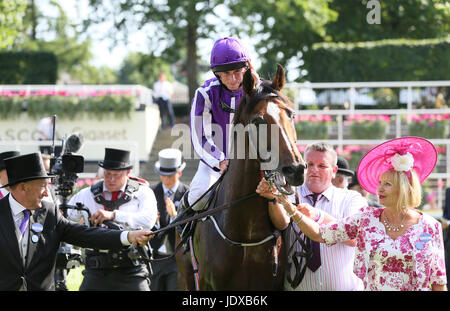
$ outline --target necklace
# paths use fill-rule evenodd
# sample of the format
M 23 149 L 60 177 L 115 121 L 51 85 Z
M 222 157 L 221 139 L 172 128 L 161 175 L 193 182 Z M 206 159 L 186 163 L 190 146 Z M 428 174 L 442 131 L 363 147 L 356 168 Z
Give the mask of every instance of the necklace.
M 403 229 L 404 225 L 405 224 L 403 224 L 406 218 L 407 212 L 405 212 L 403 216 L 403 218 L 400 224 L 400 226 L 394 226 L 389 223 L 386 213 L 384 218 L 383 223 L 388 231 L 390 231 L 399 232 L 402 227 Z

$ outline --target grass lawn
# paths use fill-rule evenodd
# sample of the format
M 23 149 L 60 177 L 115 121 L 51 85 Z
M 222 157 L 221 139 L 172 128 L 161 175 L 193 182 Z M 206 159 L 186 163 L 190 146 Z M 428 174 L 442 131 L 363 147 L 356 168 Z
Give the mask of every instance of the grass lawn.
M 70 269 L 66 279 L 66 285 L 69 291 L 78 291 L 80 286 L 83 279 L 82 271 L 84 270 L 84 266 L 82 265 L 73 269 Z

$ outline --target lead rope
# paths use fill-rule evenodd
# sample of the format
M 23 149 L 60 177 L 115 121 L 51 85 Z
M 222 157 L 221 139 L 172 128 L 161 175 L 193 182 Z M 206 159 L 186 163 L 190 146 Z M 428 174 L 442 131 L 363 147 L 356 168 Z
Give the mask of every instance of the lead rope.
M 198 264 L 196 260 L 193 248 L 192 240 L 192 236 L 190 236 L 189 241 L 190 250 L 192 267 L 193 267 L 194 277 L 194 282 L 196 291 L 198 291 L 200 290 L 199 285 L 198 266 Z

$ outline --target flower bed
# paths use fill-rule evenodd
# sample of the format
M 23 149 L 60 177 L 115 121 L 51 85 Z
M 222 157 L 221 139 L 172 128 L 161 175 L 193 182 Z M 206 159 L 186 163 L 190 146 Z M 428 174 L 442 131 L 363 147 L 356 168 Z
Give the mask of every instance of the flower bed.
M 328 130 L 331 125 L 333 120 L 330 115 L 319 115 L 315 116 L 311 115 L 299 115 L 295 117 L 294 122 L 297 134 L 297 139 L 317 140 L 322 139 L 328 139 Z
M 346 158 L 349 164 L 350 169 L 356 172 L 358 167 L 359 163 L 364 155 L 371 149 L 375 146 L 367 145 L 347 145 L 342 148 L 339 148 L 339 147 L 335 149 L 339 157 L 340 156 Z
M 34 119 L 56 114 L 59 118 L 68 119 L 84 114 L 91 118 L 100 119 L 104 118 L 109 114 L 116 118 L 129 118 L 135 106 L 137 98 L 133 96 L 131 91 L 124 91 L 110 90 L 106 91 L 80 92 L 53 91 L 43 90 L 32 92 L 23 91 L 13 92 L 5 90 L 0 93 L 0 119 L 13 118 L 17 118 L 21 113 L 26 111 L 29 116 Z
M 418 115 L 414 114 L 407 117 L 407 121 L 410 121 L 408 128 L 410 136 L 418 136 L 431 139 L 444 139 L 448 137 L 449 133 L 450 114 L 422 114 Z
M 356 114 L 352 115 L 349 115 L 344 122 L 344 124 L 350 127 L 349 131 L 351 139 L 385 139 L 387 133 L 389 129 L 390 121 L 390 117 L 387 115 L 369 115 Z

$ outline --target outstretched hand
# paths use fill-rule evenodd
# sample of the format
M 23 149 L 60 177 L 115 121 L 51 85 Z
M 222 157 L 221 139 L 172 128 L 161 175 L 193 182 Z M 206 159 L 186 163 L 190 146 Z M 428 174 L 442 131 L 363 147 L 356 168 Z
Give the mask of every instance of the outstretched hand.
M 148 241 L 154 237 L 154 233 L 153 235 L 151 230 L 136 230 L 134 231 L 129 231 L 128 236 L 128 241 L 133 244 L 140 246 L 145 246 L 148 242 Z

